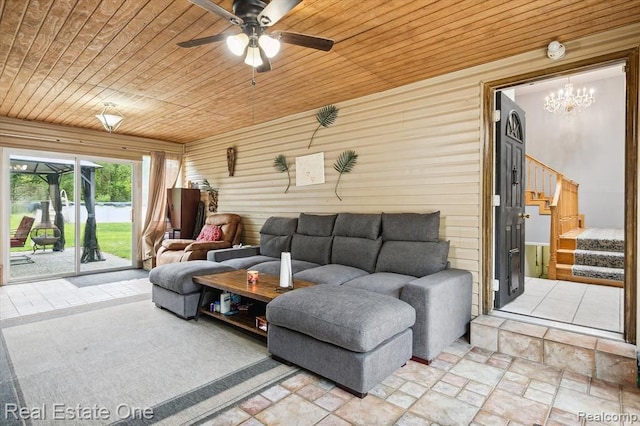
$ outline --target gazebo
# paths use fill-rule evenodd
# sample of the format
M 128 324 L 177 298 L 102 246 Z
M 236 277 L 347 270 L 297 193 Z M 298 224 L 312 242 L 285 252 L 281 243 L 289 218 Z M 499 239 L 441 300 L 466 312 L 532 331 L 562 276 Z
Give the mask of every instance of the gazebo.
M 10 158 L 10 169 L 12 174 L 29 174 L 36 175 L 48 183 L 50 201 L 55 212 L 54 225 L 60 230 L 60 237 L 53 245 L 53 251 L 63 251 L 65 247 L 64 218 L 62 211 L 62 201 L 60 191 L 60 179 L 63 174 L 73 172 L 75 167 L 75 161 L 71 160 L 13 155 Z M 105 260 L 101 253 L 97 239 L 95 213 L 95 171 L 102 166 L 93 162 L 82 160 L 80 169 L 82 193 L 88 216 L 85 225 L 81 263 Z

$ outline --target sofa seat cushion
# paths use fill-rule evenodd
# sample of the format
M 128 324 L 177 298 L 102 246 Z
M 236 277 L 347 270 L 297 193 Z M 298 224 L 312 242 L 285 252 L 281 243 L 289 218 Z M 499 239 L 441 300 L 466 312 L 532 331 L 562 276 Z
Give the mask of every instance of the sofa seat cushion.
M 251 268 L 262 273 L 270 274 L 279 276 L 280 272 L 281 261 L 271 261 L 267 262 L 263 262 Z M 297 260 L 291 260 L 291 267 L 293 274 L 303 271 L 307 269 L 314 268 L 320 266 L 319 264 L 315 263 Z
M 220 262 L 225 265 L 229 266 L 234 269 L 250 269 L 257 265 L 261 263 L 268 262 L 276 260 L 276 258 L 268 256 L 260 255 L 256 255 L 252 256 L 244 257 L 230 259 Z
M 294 278 L 312 282 L 318 284 L 324 284 L 339 285 L 351 280 L 369 274 L 365 271 L 354 267 L 337 264 L 330 264 L 308 269 L 294 274 Z
M 195 261 L 171 263 L 159 266 L 151 270 L 149 274 L 149 279 L 152 284 L 156 285 L 179 294 L 188 294 L 196 292 L 200 290 L 201 286 L 193 282 L 192 277 L 199 275 L 205 275 L 230 271 L 235 270 L 231 267 L 220 263 L 203 260 L 195 260 Z
M 415 309 L 406 303 L 390 297 L 360 289 L 330 286 L 315 286 L 292 291 L 277 297 L 268 304 L 266 313 L 269 323 L 290 329 L 328 343 L 356 352 L 369 352 L 385 341 L 413 326 L 415 319 Z
M 384 272 L 379 272 L 357 278 L 342 284 L 343 287 L 358 288 L 382 294 L 400 299 L 401 289 L 408 283 L 416 279 L 414 276 L 392 273 Z

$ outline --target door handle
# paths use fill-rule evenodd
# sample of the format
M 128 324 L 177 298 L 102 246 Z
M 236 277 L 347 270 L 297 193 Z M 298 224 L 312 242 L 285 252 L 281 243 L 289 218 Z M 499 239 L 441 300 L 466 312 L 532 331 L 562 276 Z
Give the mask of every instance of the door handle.
M 519 216 L 524 219 L 528 219 L 530 218 L 530 214 L 526 213 L 520 213 Z

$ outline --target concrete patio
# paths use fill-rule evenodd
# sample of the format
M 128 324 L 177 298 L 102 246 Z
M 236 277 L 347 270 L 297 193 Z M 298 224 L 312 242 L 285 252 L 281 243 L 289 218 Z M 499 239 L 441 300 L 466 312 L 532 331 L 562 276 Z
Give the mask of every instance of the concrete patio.
M 12 261 L 10 265 L 10 283 L 16 281 L 23 281 L 35 279 L 40 279 L 50 276 L 58 276 L 64 274 L 73 274 L 75 266 L 76 251 L 74 247 L 70 247 L 61 252 L 59 251 L 52 251 L 49 247 L 46 251 L 38 250 L 33 255 L 31 250 L 17 253 L 12 251 L 11 256 L 13 257 L 18 256 L 23 254 L 30 257 L 33 262 L 28 263 L 24 261 Z M 121 258 L 110 254 L 103 251 L 102 254 L 105 260 L 80 264 L 80 272 L 91 272 L 102 271 L 117 268 L 123 268 L 131 266 L 131 260 Z

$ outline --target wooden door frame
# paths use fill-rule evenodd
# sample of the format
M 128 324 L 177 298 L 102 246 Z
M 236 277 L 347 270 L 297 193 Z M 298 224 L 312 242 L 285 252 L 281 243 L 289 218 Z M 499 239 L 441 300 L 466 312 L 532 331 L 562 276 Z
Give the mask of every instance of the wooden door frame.
M 619 63 L 625 65 L 626 77 L 625 142 L 625 230 L 624 331 L 624 339 L 630 343 L 636 343 L 637 314 L 638 230 L 637 220 L 638 216 L 638 97 L 640 71 L 639 66 L 640 48 L 634 48 L 571 63 L 564 64 L 502 79 L 488 82 L 482 83 L 484 138 L 483 144 L 482 203 L 482 262 L 481 266 L 482 286 L 481 292 L 482 300 L 481 312 L 486 315 L 493 310 L 493 267 L 494 257 L 493 253 L 494 241 L 493 203 L 495 168 L 495 128 L 493 118 L 493 112 L 495 108 L 495 92 L 500 89 L 589 70 Z

